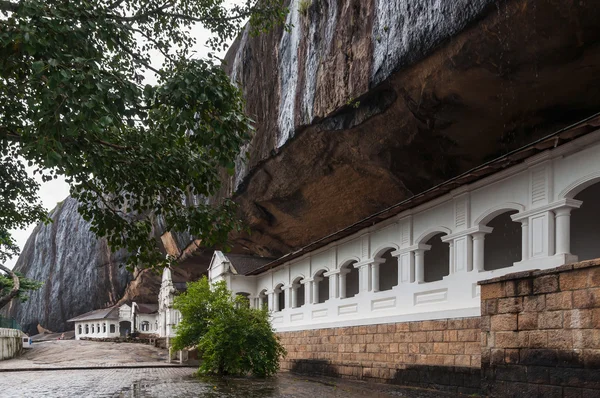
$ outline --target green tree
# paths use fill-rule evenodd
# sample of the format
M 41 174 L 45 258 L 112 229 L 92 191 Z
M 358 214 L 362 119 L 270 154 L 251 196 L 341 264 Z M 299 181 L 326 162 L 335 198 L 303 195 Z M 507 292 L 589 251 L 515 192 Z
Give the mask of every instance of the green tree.
M 11 273 L 10 276 L 0 275 L 0 296 L 1 296 L 0 300 L 6 298 L 7 302 L 4 305 L 8 303 L 8 297 L 17 299 L 24 303 L 29 298 L 28 293 L 39 289 L 42 285 L 42 283 L 25 277 L 18 273 L 14 273 L 14 277 L 16 277 L 16 282 Z M 0 309 L 3 305 L 0 301 Z M 11 293 L 14 291 L 17 293 Z
M 219 192 L 221 170 L 233 172 L 235 160 L 252 133 L 252 122 L 245 114 L 241 93 L 230 81 L 215 58 L 195 59 L 193 52 L 196 39 L 189 30 L 198 23 L 213 33 L 208 43 L 215 49 L 222 49 L 239 32 L 242 25 L 249 19 L 252 33 L 257 34 L 283 22 L 286 12 L 281 0 L 248 0 L 232 7 L 225 7 L 226 0 L 0 0 L 0 265 L 19 251 L 9 232 L 35 222 L 50 222 L 38 196 L 39 184 L 25 172 L 28 165 L 45 181 L 62 176 L 70 186 L 70 194 L 79 201 L 79 211 L 97 235 L 106 238 L 112 250 L 126 249 L 130 254 L 128 266 L 161 266 L 174 259 L 165 259 L 156 243 L 156 217 L 165 231 L 186 232 L 209 246 L 225 243 L 230 230 L 240 227 L 232 200 L 209 205 L 205 199 Z M 144 86 L 144 73 L 153 73 L 158 83 Z M 153 66 L 151 62 L 157 53 L 165 59 L 160 67 Z
M 6 274 L 4 275 L 0 273 L 0 309 L 7 305 L 15 297 L 23 302 L 28 299 L 27 292 L 39 289 L 42 285 L 41 283 L 24 277 L 24 276 L 14 272 L 3 265 L 10 256 L 18 253 L 18 249 L 8 232 L 0 227 L 0 270 Z M 0 170 L 0 175 L 2 174 L 2 170 Z
M 210 286 L 207 278 L 203 277 L 200 281 L 188 283 L 187 291 L 175 298 L 174 308 L 181 312 L 182 318 L 176 330 L 176 336 L 172 341 L 175 351 L 189 347 L 197 347 L 202 360 L 200 371 L 204 373 L 222 375 L 243 375 L 249 373 L 262 377 L 273 375 L 279 368 L 279 359 L 286 354 L 272 328 L 267 310 L 250 308 L 245 298 L 239 296 L 233 297 L 223 281 Z

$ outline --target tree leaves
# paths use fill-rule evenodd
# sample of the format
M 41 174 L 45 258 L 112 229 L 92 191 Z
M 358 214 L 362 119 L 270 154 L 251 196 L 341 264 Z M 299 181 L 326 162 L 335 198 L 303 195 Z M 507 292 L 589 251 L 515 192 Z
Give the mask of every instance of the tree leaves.
M 198 21 L 215 34 L 211 45 L 220 46 L 239 32 L 242 23 L 249 17 L 260 26 L 275 26 L 285 20 L 285 11 L 280 0 L 251 1 L 227 10 L 224 0 L 167 0 L 125 0 L 111 3 L 99 0 L 76 2 L 25 0 L 2 9 L 10 14 L 0 27 L 0 154 L 6 173 L 0 170 L 0 232 L 48 219 L 37 198 L 38 185 L 25 173 L 24 164 L 30 164 L 42 171 L 44 180 L 63 176 L 70 185 L 72 196 L 79 201 L 81 215 L 90 222 L 92 231 L 106 239 L 113 250 L 125 249 L 131 253 L 129 266 L 164 266 L 175 259 L 165 258 L 156 242 L 160 234 L 169 231 L 200 239 L 206 246 L 226 244 L 229 231 L 240 227 L 235 206 L 229 199 L 216 204 L 207 199 L 221 190 L 221 170 L 233 173 L 241 148 L 251 137 L 253 123 L 246 117 L 241 94 L 221 68 L 210 60 L 194 59 L 191 49 L 196 41 L 188 29 Z M 143 85 L 143 71 L 153 69 L 158 75 L 158 85 Z M 152 54 L 157 51 L 165 55 L 165 64 L 158 70 L 151 66 Z M 10 238 L 0 242 L 5 258 L 15 253 Z

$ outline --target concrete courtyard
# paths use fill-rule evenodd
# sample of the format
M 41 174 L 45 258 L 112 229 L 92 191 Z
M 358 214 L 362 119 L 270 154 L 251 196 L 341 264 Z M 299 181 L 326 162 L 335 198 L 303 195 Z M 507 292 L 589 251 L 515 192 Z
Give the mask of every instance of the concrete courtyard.
M 38 369 L 87 368 L 125 366 L 170 366 L 166 362 L 168 351 L 142 344 L 126 343 L 116 343 L 69 340 L 54 340 L 34 343 L 32 347 L 24 350 L 24 354 L 17 358 L 0 361 L 0 371 L 12 369 Z

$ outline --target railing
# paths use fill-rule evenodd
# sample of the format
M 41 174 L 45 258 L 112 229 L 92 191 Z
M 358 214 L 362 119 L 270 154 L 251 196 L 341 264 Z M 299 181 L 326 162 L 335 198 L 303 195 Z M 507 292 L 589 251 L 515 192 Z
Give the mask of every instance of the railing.
M 22 327 L 17 323 L 15 319 L 11 318 L 7 318 L 0 316 L 0 328 L 17 329 L 22 331 Z

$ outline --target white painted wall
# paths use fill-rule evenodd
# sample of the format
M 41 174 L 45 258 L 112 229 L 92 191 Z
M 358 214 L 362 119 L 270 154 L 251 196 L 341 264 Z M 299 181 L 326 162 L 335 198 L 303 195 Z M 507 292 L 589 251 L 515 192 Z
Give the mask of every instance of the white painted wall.
M 444 196 L 404 212 L 394 217 L 255 277 L 234 276 L 228 279 L 231 290 L 249 292 L 257 305 L 260 291 L 268 295 L 269 308 L 274 309 L 274 287 L 282 283 L 286 304 L 291 301 L 291 283 L 301 276 L 301 289 L 305 289 L 306 304 L 299 308 L 286 305 L 284 311 L 273 311 L 273 324 L 278 331 L 381 323 L 479 315 L 480 308 L 478 281 L 524 270 L 552 268 L 576 260 L 577 250 L 585 257 L 599 245 L 598 223 L 581 224 L 577 215 L 573 217 L 576 241 L 571 245 L 571 211 L 582 205 L 577 199 L 585 198 L 583 208 L 573 213 L 588 211 L 584 218 L 600 220 L 597 204 L 600 192 L 587 197 L 583 189 L 600 181 L 600 130 L 557 148 L 541 153 L 516 166 L 456 190 Z M 428 247 L 429 238 L 441 232 L 448 275 L 437 281 L 424 283 L 423 267 Z M 374 280 L 379 280 L 378 265 L 382 260 L 380 256 L 390 248 L 398 259 L 398 284 L 388 291 L 378 291 Z M 339 269 L 350 261 L 357 261 L 354 265 L 358 270 L 360 291 L 355 297 L 342 298 L 343 274 Z M 504 231 L 493 219 L 507 211 L 516 211 L 510 218 L 520 226 L 520 242 L 507 238 L 497 242 L 492 227 L 497 227 L 496 234 L 516 232 Z M 327 300 L 323 303 L 313 304 L 315 283 L 312 277 L 322 270 L 329 279 Z M 485 270 L 486 236 L 492 241 L 487 257 L 497 263 L 503 252 L 511 251 L 506 261 L 518 260 L 504 268 Z M 521 251 L 518 257 L 514 255 L 514 250 Z
M 75 335 L 76 341 L 83 337 L 90 338 L 110 338 L 119 336 L 119 324 L 118 320 L 114 319 L 109 320 L 105 319 L 98 319 L 100 320 L 77 321 L 75 323 Z M 115 326 L 114 327 L 114 333 L 111 333 L 111 325 Z M 92 331 L 92 325 L 94 325 L 93 332 Z M 87 326 L 87 334 L 86 331 L 86 324 Z M 100 328 L 97 326 L 100 325 Z
M 22 338 L 26 336 L 23 332 L 17 329 L 0 328 L 0 360 L 4 360 L 13 358 L 17 356 L 21 353 L 23 345 Z

